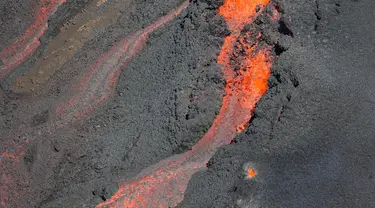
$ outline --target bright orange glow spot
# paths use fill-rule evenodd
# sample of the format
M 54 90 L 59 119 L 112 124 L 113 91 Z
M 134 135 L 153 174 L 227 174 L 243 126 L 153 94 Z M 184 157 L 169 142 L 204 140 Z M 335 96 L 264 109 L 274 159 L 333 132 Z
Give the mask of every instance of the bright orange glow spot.
M 244 131 L 247 126 L 247 124 L 245 124 L 237 126 L 236 131 L 239 133 L 243 131 Z
M 257 172 L 252 168 L 248 168 L 247 173 L 247 178 L 250 179 L 256 176 L 257 174 Z

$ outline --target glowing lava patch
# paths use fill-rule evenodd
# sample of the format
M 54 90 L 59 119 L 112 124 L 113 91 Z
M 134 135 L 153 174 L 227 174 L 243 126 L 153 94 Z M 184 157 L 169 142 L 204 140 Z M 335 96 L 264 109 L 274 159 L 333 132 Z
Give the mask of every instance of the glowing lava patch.
M 263 7 L 267 5 L 270 1 L 271 0 L 225 0 L 225 2 L 219 9 L 219 14 L 222 15 L 225 19 L 228 25 L 229 29 L 233 32 L 237 32 L 243 28 L 243 27 L 254 19 Z
M 252 168 L 248 168 L 247 173 L 247 179 L 249 179 L 254 178 L 257 174 L 257 172 Z

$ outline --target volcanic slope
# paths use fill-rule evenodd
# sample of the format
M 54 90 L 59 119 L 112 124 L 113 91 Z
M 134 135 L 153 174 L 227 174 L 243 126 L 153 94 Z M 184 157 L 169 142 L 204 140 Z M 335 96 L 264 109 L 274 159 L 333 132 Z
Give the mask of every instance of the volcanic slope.
M 270 89 L 258 104 L 249 127 L 235 139 L 234 143 L 221 148 L 211 160 L 206 171 L 202 171 L 194 175 L 187 188 L 184 201 L 180 203 L 180 207 L 216 207 L 374 207 L 375 171 L 374 134 L 375 118 L 375 84 L 374 59 L 375 29 L 374 18 L 375 4 L 372 0 L 350 1 L 330 1 L 326 0 L 308 1 L 298 1 L 280 0 L 281 15 L 279 31 L 282 35 L 275 47 L 275 54 L 279 54 L 269 80 Z M 248 168 L 253 168 L 258 174 L 251 179 L 246 178 Z
M 80 120 L 62 125 L 55 125 L 59 119 L 55 109 L 74 93 L 77 82 L 89 72 L 90 65 L 122 39 L 146 27 L 179 6 L 183 1 L 133 1 L 130 7 L 126 6 L 117 9 L 121 16 L 111 24 L 96 29 L 92 36 L 81 39 L 86 41 L 79 50 L 54 73 L 47 82 L 26 93 L 15 93 L 9 90 L 1 91 L 4 98 L 1 102 L 3 118 L 0 131 L 7 133 L 1 136 L 2 169 L 0 173 L 4 173 L 4 177 L 12 175 L 9 181 L 0 181 L 1 193 L 11 193 L 0 197 L 7 207 L 92 207 L 109 198 L 117 189 L 117 185 L 125 179 L 131 178 L 147 167 L 172 155 L 187 151 L 207 130 L 218 112 L 223 95 L 224 81 L 216 61 L 223 39 L 228 32 L 222 20 L 208 4 L 192 4 L 172 21 L 168 22 L 149 35 L 144 48 L 121 72 L 117 86 L 110 94 L 109 98 Z M 35 64 L 32 60 L 41 58 L 35 54 L 30 60 L 20 66 L 10 77 L 17 77 L 21 71 Z M 67 44 L 53 46 L 60 50 L 67 50 Z M 5 87 L 13 79 L 6 79 L 2 83 Z M 18 153 L 17 157 L 7 154 L 10 152 Z M 108 5 L 116 1 L 107 1 Z

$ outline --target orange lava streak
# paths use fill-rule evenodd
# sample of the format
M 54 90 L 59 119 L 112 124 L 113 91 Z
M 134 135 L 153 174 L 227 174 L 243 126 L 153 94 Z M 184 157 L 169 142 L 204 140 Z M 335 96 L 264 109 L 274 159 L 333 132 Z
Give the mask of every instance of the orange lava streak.
M 245 38 L 252 34 L 241 35 L 240 32 L 246 24 L 253 21 L 261 13 L 263 9 L 271 0 L 226 0 L 224 4 L 218 10 L 220 15 L 224 17 L 226 21 L 231 34 L 225 38 L 223 46 L 218 58 L 218 63 L 224 66 L 223 73 L 227 83 L 225 89 L 227 95 L 224 97 L 223 106 L 226 106 L 228 101 L 226 97 L 235 95 L 239 102 L 240 107 L 237 107 L 238 112 L 235 114 L 239 114 L 234 124 L 236 124 L 236 131 L 239 132 L 243 131 L 246 127 L 251 117 L 252 110 L 255 108 L 255 105 L 260 98 L 266 91 L 268 87 L 267 80 L 270 74 L 270 68 L 271 66 L 268 49 L 263 49 L 254 54 L 255 49 L 257 49 L 257 45 L 245 41 Z M 230 61 L 233 56 L 238 56 L 234 51 L 234 46 L 238 40 L 245 51 L 243 56 L 245 57 L 241 62 L 240 71 L 236 74 L 234 71 Z M 257 38 L 261 38 L 261 34 L 257 34 Z
M 270 75 L 271 61 L 269 53 L 271 47 L 259 47 L 256 40 L 260 38 L 262 34 L 252 34 L 248 33 L 242 34 L 241 31 L 245 25 L 251 23 L 260 13 L 263 7 L 269 3 L 269 0 L 226 0 L 223 6 L 219 7 L 219 12 L 226 20 L 231 33 L 225 40 L 218 58 L 218 64 L 223 66 L 222 71 L 226 80 L 225 90 L 226 94 L 223 99 L 223 103 L 219 113 L 208 132 L 192 148 L 192 150 L 180 155 L 173 156 L 143 171 L 136 177 L 126 183 L 121 184 L 117 193 L 110 199 L 98 205 L 97 208 L 137 208 L 160 207 L 173 207 L 182 201 L 188 182 L 194 173 L 205 168 L 206 164 L 220 146 L 230 143 L 237 133 L 243 131 L 248 124 L 256 104 L 268 88 L 267 80 Z M 233 60 L 237 61 L 240 65 L 239 69 L 235 70 L 232 64 Z M 255 169 L 248 173 L 253 178 L 256 174 Z M 235 50 L 236 47 L 242 50 Z M 237 51 L 241 51 L 240 55 Z

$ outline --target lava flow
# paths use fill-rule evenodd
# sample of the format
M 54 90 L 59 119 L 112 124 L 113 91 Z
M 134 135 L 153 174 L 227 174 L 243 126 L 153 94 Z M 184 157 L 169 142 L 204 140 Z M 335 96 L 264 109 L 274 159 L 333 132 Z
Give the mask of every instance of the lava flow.
M 4 63 L 0 67 L 0 78 L 4 77 L 18 66 L 28 59 L 31 54 L 37 49 L 40 44 L 39 38 L 41 37 L 48 28 L 48 18 L 56 12 L 58 7 L 62 4 L 66 2 L 66 0 L 42 0 L 41 3 L 42 6 L 36 11 L 36 18 L 34 23 L 29 27 L 24 35 L 20 37 L 13 43 L 1 52 L 0 53 L 0 60 Z
M 223 103 L 219 114 L 208 131 L 200 141 L 193 146 L 191 150 L 183 154 L 173 156 L 155 165 L 144 170 L 135 178 L 121 184 L 117 193 L 110 199 L 98 205 L 97 208 L 112 207 L 134 208 L 149 207 L 175 207 L 182 201 L 188 182 L 193 174 L 200 170 L 204 169 L 209 160 L 220 146 L 230 143 L 237 133 L 243 131 L 248 124 L 256 104 L 268 88 L 267 81 L 270 74 L 271 63 L 270 50 L 269 46 L 261 47 L 258 43 L 250 40 L 256 40 L 260 38 L 261 34 L 242 33 L 244 26 L 253 22 L 258 15 L 262 13 L 264 7 L 268 4 L 270 0 L 226 0 L 224 4 L 219 8 L 219 12 L 226 20 L 231 34 L 225 38 L 221 51 L 218 57 L 218 64 L 223 66 L 222 70 L 226 80 L 225 95 L 223 99 Z M 230 61 L 235 60 L 240 63 L 239 69 L 235 70 Z
M 153 23 L 144 29 L 126 37 L 123 39 L 107 53 L 99 58 L 90 68 L 87 73 L 80 81 L 78 88 L 78 93 L 64 103 L 57 107 L 56 114 L 61 118 L 63 123 L 68 123 L 74 120 L 78 120 L 92 111 L 95 107 L 108 98 L 115 86 L 119 77 L 121 71 L 130 61 L 138 53 L 143 49 L 145 42 L 148 38 L 149 34 L 160 27 L 164 24 L 172 20 L 182 12 L 188 5 L 190 1 L 186 1 L 177 8 Z

